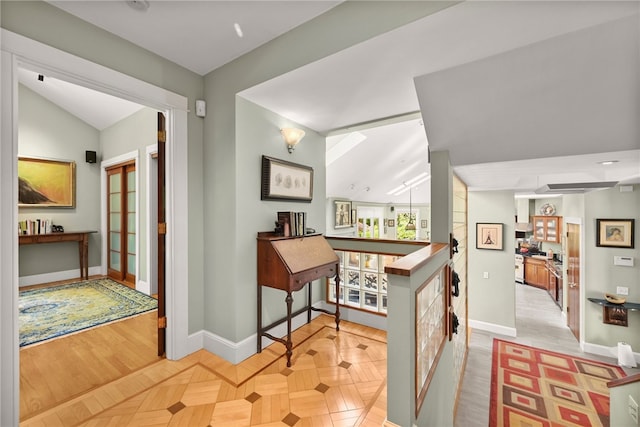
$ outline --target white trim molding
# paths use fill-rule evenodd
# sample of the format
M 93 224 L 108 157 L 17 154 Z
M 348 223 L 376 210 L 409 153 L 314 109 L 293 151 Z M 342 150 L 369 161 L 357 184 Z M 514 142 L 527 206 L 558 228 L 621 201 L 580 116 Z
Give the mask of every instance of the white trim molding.
M 498 334 L 501 335 L 511 337 L 517 337 L 516 328 L 508 327 L 504 326 L 476 320 L 469 319 L 469 327 L 472 329 L 476 329 Z
M 189 286 L 188 263 L 188 125 L 188 98 L 61 50 L 4 29 L 0 29 L 1 57 L 0 89 L 2 93 L 1 108 L 0 187 L 4 196 L 0 203 L 0 275 L 2 285 L 0 294 L 0 425 L 17 425 L 19 421 L 19 408 L 18 297 L 18 241 L 15 225 L 17 221 L 17 125 L 18 89 L 17 67 L 36 68 L 56 78 L 126 99 L 165 112 L 167 116 L 167 172 L 166 177 L 168 222 L 166 259 L 167 271 L 166 283 L 167 331 L 167 358 L 175 360 L 188 355 L 188 292 Z
M 606 346 L 584 342 L 583 349 L 584 352 L 601 356 L 606 357 L 612 358 L 618 360 L 618 349 L 617 345 L 613 347 Z M 635 358 L 636 363 L 640 364 L 640 353 L 637 352 L 633 352 L 634 360 Z

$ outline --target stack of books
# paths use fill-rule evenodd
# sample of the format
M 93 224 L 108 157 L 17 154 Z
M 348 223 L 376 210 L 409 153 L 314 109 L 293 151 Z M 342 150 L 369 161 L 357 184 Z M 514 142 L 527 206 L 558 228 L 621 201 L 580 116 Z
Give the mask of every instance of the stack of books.
M 21 235 L 34 235 L 52 233 L 52 220 L 48 219 L 36 219 L 34 220 L 25 220 L 19 221 L 18 226 L 18 233 Z
M 304 236 L 306 233 L 306 224 L 307 212 L 278 212 L 277 217 L 277 229 L 280 230 L 283 236 L 288 237 Z

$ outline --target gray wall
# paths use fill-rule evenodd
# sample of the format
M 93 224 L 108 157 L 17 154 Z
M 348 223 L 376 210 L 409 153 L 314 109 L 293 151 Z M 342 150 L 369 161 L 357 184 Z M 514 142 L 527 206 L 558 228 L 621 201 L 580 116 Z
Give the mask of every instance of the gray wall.
M 100 230 L 100 202 L 99 193 L 100 183 L 99 166 L 85 162 L 85 150 L 99 151 L 99 131 L 22 85 L 19 85 L 19 120 L 18 129 L 19 135 L 18 152 L 20 156 L 35 157 L 76 161 L 76 208 L 19 208 L 19 220 L 43 218 L 49 218 L 57 225 L 62 225 L 66 231 Z M 79 269 L 78 246 L 76 242 L 20 246 L 19 254 L 19 273 L 21 277 L 60 271 Z M 90 234 L 89 249 L 89 267 L 100 265 L 101 243 L 100 234 Z
M 137 151 L 139 156 L 139 161 L 136 167 L 136 172 L 139 184 L 139 191 L 137 195 L 139 202 L 139 227 L 137 231 L 139 238 L 139 253 L 137 254 L 139 267 L 137 280 L 148 281 L 146 258 L 147 254 L 147 208 L 146 203 L 147 191 L 146 187 L 147 169 L 146 147 L 157 143 L 157 111 L 149 108 L 144 108 L 136 113 L 103 130 L 100 134 L 101 161 L 105 161 L 126 153 Z
M 515 328 L 515 290 L 513 241 L 515 236 L 514 195 L 512 191 L 501 191 L 481 192 L 468 192 L 469 255 L 468 260 L 469 305 L 469 319 L 498 325 L 510 328 Z M 476 223 L 503 223 L 503 243 L 504 251 L 476 249 Z M 487 279 L 483 278 L 485 271 L 490 275 Z
M 584 197 L 585 213 L 584 212 L 585 252 L 583 258 L 585 269 L 585 297 L 603 298 L 605 293 L 616 293 L 616 286 L 625 286 L 629 288 L 628 300 L 632 302 L 640 302 L 640 242 L 638 230 L 640 223 L 640 185 L 633 185 L 633 192 L 620 192 L 618 188 L 587 193 Z M 620 341 L 630 344 L 636 353 L 640 352 L 640 311 L 628 312 L 629 326 L 625 327 L 602 324 L 602 307 L 583 300 L 585 320 L 584 338 L 586 342 L 612 347 Z M 635 219 L 635 249 L 620 249 L 596 247 L 596 222 L 597 218 L 604 219 L 616 218 L 621 219 Z M 613 256 L 629 256 L 634 258 L 634 267 L 613 266 Z

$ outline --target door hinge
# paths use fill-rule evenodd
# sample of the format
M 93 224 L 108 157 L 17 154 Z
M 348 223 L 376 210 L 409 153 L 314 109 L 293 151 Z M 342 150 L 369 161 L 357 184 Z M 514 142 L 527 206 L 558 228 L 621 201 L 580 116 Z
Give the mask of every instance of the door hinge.
M 157 137 L 158 141 L 162 142 L 166 142 L 166 131 L 158 131 L 158 135 Z
M 158 223 L 158 234 L 165 235 L 166 233 L 166 223 Z
M 158 329 L 166 329 L 167 327 L 167 320 L 166 316 L 164 316 L 158 318 Z

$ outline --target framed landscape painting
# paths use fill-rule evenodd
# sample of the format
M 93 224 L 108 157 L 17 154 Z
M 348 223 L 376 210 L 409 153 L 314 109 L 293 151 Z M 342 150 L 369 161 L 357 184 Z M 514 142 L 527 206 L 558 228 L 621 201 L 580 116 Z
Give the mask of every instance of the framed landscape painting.
M 23 157 L 18 158 L 18 195 L 19 207 L 58 207 L 71 208 L 75 207 L 75 162 L 71 161 L 46 159 Z

